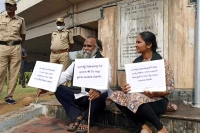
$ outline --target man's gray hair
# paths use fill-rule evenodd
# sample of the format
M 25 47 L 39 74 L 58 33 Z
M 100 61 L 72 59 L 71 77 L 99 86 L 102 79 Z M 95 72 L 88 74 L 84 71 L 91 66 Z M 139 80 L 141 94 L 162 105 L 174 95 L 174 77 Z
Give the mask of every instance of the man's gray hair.
M 95 44 L 97 47 L 99 51 L 103 51 L 102 45 L 102 41 L 96 38 L 97 37 L 90 36 L 86 38 L 94 38 L 96 40 L 96 44 Z

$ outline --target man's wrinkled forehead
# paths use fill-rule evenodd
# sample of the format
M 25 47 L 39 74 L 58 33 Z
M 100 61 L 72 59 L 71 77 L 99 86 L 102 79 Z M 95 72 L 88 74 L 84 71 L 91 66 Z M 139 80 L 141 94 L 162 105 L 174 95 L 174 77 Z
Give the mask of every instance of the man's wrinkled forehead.
M 95 45 L 96 43 L 96 39 L 94 38 L 87 38 L 84 43 L 86 45 L 90 45 L 97 46 Z

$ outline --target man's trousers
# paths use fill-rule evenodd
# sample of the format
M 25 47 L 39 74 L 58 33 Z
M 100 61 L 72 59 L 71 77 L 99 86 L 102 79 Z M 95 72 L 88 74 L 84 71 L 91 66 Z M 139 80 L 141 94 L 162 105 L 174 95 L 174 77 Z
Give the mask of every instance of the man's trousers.
M 9 68 L 9 78 L 8 85 L 7 96 L 6 94 L 5 99 L 12 97 L 16 87 L 17 83 L 18 75 L 20 70 L 21 62 L 21 45 L 8 46 L 6 45 L 0 45 L 0 92 L 2 92 L 6 75 L 7 71 L 7 68 Z
M 77 99 L 76 100 L 74 94 L 71 90 L 71 88 L 66 86 L 60 85 L 55 93 L 55 95 L 59 102 L 61 103 L 65 110 L 71 122 L 73 122 L 77 117 L 82 116 L 83 116 L 83 120 L 88 120 L 89 103 L 88 96 L 84 96 Z M 105 99 L 106 99 L 108 95 L 106 91 L 105 93 L 101 94 L 101 96 L 100 97 L 96 99 L 91 102 L 90 118 L 98 111 L 100 111 L 104 109 L 106 105 L 105 103 Z

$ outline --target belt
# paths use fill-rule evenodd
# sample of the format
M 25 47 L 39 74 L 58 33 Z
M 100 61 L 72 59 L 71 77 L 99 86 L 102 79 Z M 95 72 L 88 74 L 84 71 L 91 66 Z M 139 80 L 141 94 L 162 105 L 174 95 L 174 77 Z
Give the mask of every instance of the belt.
M 58 54 L 61 53 L 68 52 L 68 49 L 63 50 L 53 51 L 50 51 L 54 54 Z
M 8 42 L 4 41 L 0 41 L 0 44 L 3 45 L 8 45 L 9 46 L 21 44 L 21 41 L 12 41 Z

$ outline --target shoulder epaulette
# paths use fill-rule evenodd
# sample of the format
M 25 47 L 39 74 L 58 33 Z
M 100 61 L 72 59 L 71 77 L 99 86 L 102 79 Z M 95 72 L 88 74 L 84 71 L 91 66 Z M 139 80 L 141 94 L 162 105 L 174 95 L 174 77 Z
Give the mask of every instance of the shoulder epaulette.
M 55 32 L 57 32 L 57 30 L 53 30 L 52 33 Z
M 6 14 L 0 14 L 0 16 L 1 18 L 6 16 Z
M 6 16 L 6 14 L 0 14 L 0 16 Z
M 16 15 L 16 18 L 21 19 L 23 22 L 24 20 L 25 19 L 21 17 Z
M 63 30 L 66 32 L 72 32 L 70 30 L 66 29 Z

